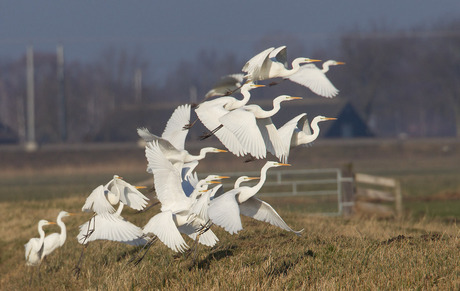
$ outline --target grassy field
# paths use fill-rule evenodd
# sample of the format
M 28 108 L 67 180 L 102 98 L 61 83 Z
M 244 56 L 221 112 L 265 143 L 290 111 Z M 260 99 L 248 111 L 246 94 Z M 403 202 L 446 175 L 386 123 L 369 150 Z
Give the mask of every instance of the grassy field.
M 199 247 L 194 261 L 194 254 L 175 254 L 160 243 L 155 244 L 140 265 L 132 266 L 127 262 L 139 249 L 118 243 L 101 241 L 90 244 L 86 252 L 80 278 L 75 277 L 72 270 L 76 264 L 82 248 L 75 239 L 79 225 L 89 219 L 89 214 L 66 218 L 69 235 L 65 245 L 50 256 L 42 266 L 40 280 L 35 269 L 25 266 L 23 245 L 32 237 L 38 237 L 36 226 L 39 219 L 54 220 L 60 210 L 79 212 L 86 198 L 95 187 L 106 183 L 115 173 L 123 176 L 129 182 L 144 181 L 152 177 L 144 171 L 146 166 L 143 150 L 132 146 L 47 148 L 34 153 L 0 149 L 0 213 L 2 221 L 0 228 L 0 290 L 61 290 L 102 289 L 106 290 L 187 289 L 348 289 L 423 289 L 456 290 L 460 289 L 460 233 L 457 223 L 460 213 L 460 143 L 456 140 L 423 141 L 337 141 L 317 142 L 313 148 L 295 150 L 289 158 L 293 168 L 337 168 L 353 166 L 354 171 L 397 178 L 402 183 L 404 215 L 401 219 L 381 219 L 356 215 L 348 218 L 311 215 L 321 207 L 309 200 L 299 201 L 292 198 L 266 198 L 294 229 L 305 229 L 301 238 L 264 223 L 243 218 L 244 231 L 232 236 L 217 227 L 213 228 L 221 241 L 213 248 Z M 243 158 L 235 159 L 230 154 L 212 155 L 201 162 L 197 170 L 201 172 L 253 171 L 259 169 L 264 162 L 243 163 Z M 146 213 L 138 214 L 127 210 L 123 217 L 142 227 L 159 209 L 157 205 Z M 48 226 L 47 233 L 59 231 L 57 226 Z M 324 211 L 328 211 L 327 201 L 323 201 Z M 152 199 L 153 193 L 144 191 Z

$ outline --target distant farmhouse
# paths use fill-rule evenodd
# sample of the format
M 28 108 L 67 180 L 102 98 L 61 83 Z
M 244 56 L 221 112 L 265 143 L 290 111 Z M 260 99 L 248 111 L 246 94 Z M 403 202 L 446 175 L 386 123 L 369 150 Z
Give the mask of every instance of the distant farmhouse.
M 320 136 L 324 138 L 355 138 L 370 137 L 374 136 L 370 129 L 350 102 L 337 98 L 332 99 L 320 98 L 309 98 L 307 99 L 291 101 L 282 103 L 280 112 L 272 120 L 278 128 L 286 122 L 301 113 L 307 113 L 307 116 L 310 121 L 317 115 L 323 115 L 327 117 L 335 117 L 339 119 L 333 121 L 321 122 L 320 127 L 321 131 Z M 126 106 L 117 111 L 112 113 L 99 131 L 97 135 L 92 138 L 96 141 L 103 142 L 114 142 L 136 140 L 138 139 L 136 129 L 139 127 L 146 127 L 154 134 L 161 135 L 163 131 L 167 121 L 175 108 L 184 103 L 167 103 L 161 104 L 149 105 L 140 107 L 136 106 Z M 198 121 L 189 133 L 189 140 L 198 140 L 200 135 L 208 130 Z M 254 102 L 258 104 L 264 109 L 269 110 L 272 105 L 272 100 L 259 100 Z M 192 112 L 191 118 L 192 123 L 196 118 L 196 115 Z

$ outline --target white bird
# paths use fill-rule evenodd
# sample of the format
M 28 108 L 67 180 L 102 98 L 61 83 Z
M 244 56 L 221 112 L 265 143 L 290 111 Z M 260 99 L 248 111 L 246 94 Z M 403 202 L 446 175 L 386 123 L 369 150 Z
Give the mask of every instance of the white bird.
M 43 227 L 47 225 L 56 224 L 55 222 L 50 222 L 46 220 L 40 220 L 38 224 L 38 230 L 40 237 L 38 238 L 32 238 L 24 245 L 25 249 L 25 253 L 26 265 L 30 266 L 34 266 L 40 264 L 44 256 L 44 247 L 45 233 Z
M 53 233 L 45 237 L 44 244 L 44 256 L 46 256 L 53 252 L 53 251 L 59 247 L 62 247 L 65 242 L 67 237 L 67 233 L 66 226 L 62 220 L 62 218 L 74 215 L 77 215 L 74 213 L 70 213 L 66 211 L 62 211 L 58 214 L 57 219 L 57 225 L 60 227 L 61 231 L 60 233 Z
M 232 74 L 224 76 L 215 84 L 214 84 L 213 88 L 208 91 L 205 95 L 205 99 L 207 99 L 216 96 L 224 96 L 232 94 L 237 93 L 244 82 L 244 74 L 239 73 L 237 74 Z
M 264 87 L 264 85 L 257 85 L 250 81 L 242 85 L 240 92 L 243 96 L 243 99 L 239 100 L 231 96 L 220 97 L 213 100 L 202 102 L 195 110 L 197 116 L 206 128 L 212 132 L 202 138 L 204 138 L 214 134 L 228 150 L 237 156 L 242 156 L 247 153 L 241 144 L 232 132 L 231 132 L 226 128 L 222 128 L 219 118 L 230 112 L 247 104 L 250 99 L 250 90 L 260 87 Z
M 157 141 L 164 155 L 174 166 L 181 173 L 184 166 L 189 168 L 185 175 L 186 177 L 193 169 L 201 159 L 205 158 L 207 153 L 227 152 L 226 150 L 222 150 L 212 147 L 206 147 L 201 149 L 199 155 L 191 155 L 185 148 L 185 139 L 189 129 L 184 129 L 190 122 L 190 105 L 182 105 L 175 110 L 168 121 L 167 125 L 161 137 L 155 135 L 149 132 L 149 130 L 145 128 L 138 128 L 137 131 L 140 137 L 144 139 L 147 143 L 146 147 L 150 146 L 151 142 Z
M 143 229 L 145 235 L 153 234 L 168 247 L 177 252 L 182 252 L 189 248 L 180 233 L 182 232 L 188 235 L 195 233 L 208 222 L 202 219 L 195 213 L 191 211 L 197 199 L 200 190 L 196 189 L 188 196 L 184 193 L 181 182 L 181 174 L 164 155 L 158 141 L 154 141 L 149 143 L 145 150 L 148 163 L 148 171 L 154 175 L 154 183 L 158 200 L 161 202 L 161 212 L 152 217 Z M 212 245 L 219 240 L 210 230 L 203 239 Z
M 240 186 L 242 182 L 254 179 L 246 176 L 240 177 L 235 183 L 235 188 L 212 200 L 208 210 L 208 214 L 213 223 L 222 227 L 231 234 L 236 233 L 242 229 L 240 214 L 251 217 L 257 220 L 263 221 L 279 227 L 285 230 L 293 232 L 299 236 L 302 231 L 295 231 L 289 227 L 273 208 L 267 203 L 254 197 L 259 191 L 265 182 L 267 170 L 272 167 L 287 166 L 291 166 L 288 164 L 269 161 L 261 168 L 260 180 L 254 187 Z
M 287 154 L 280 160 L 284 163 L 287 163 L 290 149 L 297 146 L 302 145 L 308 145 L 318 138 L 320 130 L 318 123 L 324 121 L 332 120 L 336 120 L 338 118 L 331 118 L 319 115 L 315 117 L 311 123 L 311 129 L 307 118 L 306 113 L 302 113 L 284 124 L 283 126 L 278 129 L 278 133 L 284 143 L 285 151 Z
M 294 97 L 287 95 L 282 95 L 277 97 L 273 101 L 273 109 L 266 111 L 259 106 L 254 104 L 244 106 L 238 109 L 232 111 L 226 114 L 219 119 L 223 127 L 227 129 L 234 134 L 243 147 L 246 152 L 257 159 L 265 158 L 267 150 L 280 159 L 285 155 L 283 144 L 271 119 L 280 109 L 280 102 L 301 99 L 303 97 Z
M 299 70 L 295 73 L 291 75 L 286 77 L 288 79 L 303 86 L 307 87 L 311 90 L 318 95 L 329 98 L 335 97 L 339 92 L 339 91 L 331 82 L 326 76 L 325 73 L 328 72 L 330 66 L 337 65 L 344 65 L 344 62 L 338 62 L 333 60 L 329 60 L 324 62 L 321 70 L 314 64 L 308 64 L 301 66 Z
M 280 77 L 285 78 L 297 72 L 300 68 L 300 64 L 305 63 L 318 62 L 319 60 L 303 57 L 299 57 L 293 60 L 291 69 L 287 69 L 287 50 L 285 45 L 277 48 L 272 47 L 265 50 L 255 56 L 248 61 L 241 70 L 246 73 L 245 78 L 255 81 L 259 80 L 263 80 Z

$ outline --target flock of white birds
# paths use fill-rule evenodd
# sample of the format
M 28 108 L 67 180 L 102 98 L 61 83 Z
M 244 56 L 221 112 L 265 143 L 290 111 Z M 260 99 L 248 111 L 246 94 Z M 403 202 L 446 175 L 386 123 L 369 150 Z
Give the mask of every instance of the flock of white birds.
M 80 244 L 85 245 L 94 240 L 109 240 L 144 247 L 145 253 L 141 256 L 140 251 L 135 259 L 140 261 L 154 241 L 159 240 L 175 252 L 183 252 L 189 248 L 182 234 L 189 236 L 193 241 L 211 247 L 220 241 L 211 229 L 212 224 L 221 227 L 232 235 L 243 229 L 240 215 L 244 215 L 276 226 L 299 235 L 304 230 L 296 231 L 290 228 L 273 207 L 255 196 L 266 181 L 268 168 L 287 166 L 290 149 L 300 145 L 308 145 L 318 137 L 319 130 L 318 122 L 336 119 L 317 115 L 309 125 L 305 113 L 298 115 L 279 128 L 273 124 L 271 117 L 280 111 L 280 103 L 303 98 L 282 95 L 273 99 L 273 109 L 266 111 L 256 104 L 248 105 L 251 90 L 265 86 L 256 84 L 257 81 L 278 78 L 287 79 L 307 87 L 320 96 L 332 98 L 339 92 L 325 75 L 331 65 L 345 64 L 331 60 L 324 62 L 322 70 L 311 63 L 320 61 L 303 57 L 294 59 L 291 70 L 287 68 L 286 46 L 276 48 L 272 47 L 256 55 L 245 64 L 242 70 L 245 74 L 235 74 L 227 76 L 205 95 L 205 100 L 196 106 L 195 111 L 198 118 L 210 132 L 205 137 L 215 135 L 228 150 L 211 147 L 202 148 L 199 155 L 192 155 L 185 148 L 185 142 L 188 131 L 191 126 L 191 105 L 181 105 L 173 112 L 161 137 L 151 133 L 145 128 L 138 128 L 138 134 L 146 143 L 147 172 L 153 174 L 155 192 L 161 206 L 161 212 L 155 215 L 141 229 L 121 216 L 124 205 L 140 211 L 147 207 L 149 199 L 139 191 L 140 187 L 131 185 L 116 175 L 105 185 L 98 186 L 87 198 L 81 211 L 94 213 L 90 220 L 81 225 L 77 239 Z M 279 161 L 267 161 L 260 171 L 260 177 L 239 176 L 231 190 L 223 191 L 220 180 L 231 177 L 218 175 L 210 175 L 200 180 L 195 169 L 199 161 L 209 153 L 227 152 L 227 150 L 237 156 L 248 156 L 252 159 L 265 159 L 268 151 Z M 39 238 L 32 238 L 25 246 L 26 265 L 39 265 L 43 259 L 57 248 L 63 245 L 66 239 L 66 228 L 62 218 L 75 214 L 61 211 L 56 220 L 62 232 L 45 236 L 44 226 L 57 223 L 40 220 L 38 224 Z M 240 184 L 256 179 L 260 180 L 255 186 L 249 187 Z M 242 94 L 243 98 L 238 99 L 230 95 Z

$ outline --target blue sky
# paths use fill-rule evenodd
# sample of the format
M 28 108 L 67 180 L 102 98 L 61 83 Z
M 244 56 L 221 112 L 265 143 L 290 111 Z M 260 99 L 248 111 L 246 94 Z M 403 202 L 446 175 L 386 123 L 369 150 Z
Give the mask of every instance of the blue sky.
M 139 50 L 153 66 L 168 66 L 182 59 L 193 58 L 200 49 L 209 48 L 219 51 L 233 53 L 246 59 L 256 53 L 255 44 L 263 37 L 273 35 L 274 39 L 280 35 L 290 35 L 305 43 L 307 48 L 313 48 L 312 43 L 320 43 L 337 38 L 343 32 L 355 28 L 366 29 L 374 24 L 386 26 L 390 29 L 408 29 L 420 25 L 429 25 L 441 19 L 460 17 L 460 0 L 391 0 L 381 1 L 359 0 L 345 0 L 339 1 L 323 0 L 311 1 L 303 0 L 289 1 L 254 0 L 238 1 L 200 0 L 188 1 L 119 1 L 81 0 L 77 1 L 25 0 L 0 1 L 0 58 L 15 57 L 24 54 L 27 44 L 32 44 L 36 50 L 55 52 L 57 42 L 64 44 L 67 59 L 78 59 L 85 60 L 97 56 L 103 49 L 110 46 L 132 50 Z

